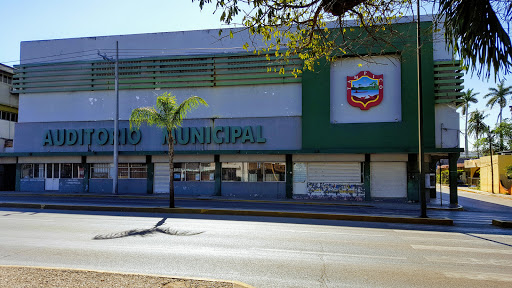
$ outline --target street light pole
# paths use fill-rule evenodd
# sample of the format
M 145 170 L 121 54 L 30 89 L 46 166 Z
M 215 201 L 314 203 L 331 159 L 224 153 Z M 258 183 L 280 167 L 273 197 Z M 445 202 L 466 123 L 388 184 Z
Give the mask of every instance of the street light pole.
M 113 171 L 113 194 L 118 194 L 118 146 L 119 116 L 119 70 L 118 72 L 119 66 L 118 40 L 116 43 L 116 49 L 115 72 L 115 84 L 116 104 L 116 108 L 114 122 L 114 140 Z
M 426 207 L 425 179 L 424 175 L 423 166 L 424 159 L 423 138 L 423 112 L 422 97 L 422 93 L 421 54 L 421 39 L 420 32 L 421 34 L 420 21 L 420 1 L 418 0 L 417 3 L 417 71 L 418 93 L 418 138 L 419 142 L 418 157 L 419 179 L 420 199 L 421 211 L 420 218 L 427 218 Z

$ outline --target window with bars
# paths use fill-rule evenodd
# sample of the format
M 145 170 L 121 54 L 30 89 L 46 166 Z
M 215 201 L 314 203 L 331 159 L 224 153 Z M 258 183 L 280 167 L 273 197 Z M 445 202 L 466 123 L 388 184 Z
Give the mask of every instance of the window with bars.
M 118 179 L 143 179 L 147 178 L 147 165 L 143 163 L 118 163 Z M 104 178 L 102 179 L 112 178 L 113 166 L 109 163 L 95 163 L 91 165 L 91 178 Z
M 284 162 L 226 162 L 222 164 L 222 181 L 245 182 L 281 182 L 285 181 L 286 170 L 286 166 Z

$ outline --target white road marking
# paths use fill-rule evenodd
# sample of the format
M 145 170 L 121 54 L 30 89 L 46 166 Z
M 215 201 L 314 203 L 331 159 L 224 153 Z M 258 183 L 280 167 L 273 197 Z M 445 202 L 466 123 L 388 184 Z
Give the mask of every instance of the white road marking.
M 367 236 L 373 237 L 371 236 L 378 237 L 383 237 L 386 235 L 378 234 L 362 234 L 346 232 L 325 232 L 317 231 L 319 232 L 314 231 L 296 230 L 278 230 L 284 232 L 303 233 L 311 233 L 320 234 L 339 235 L 356 236 L 360 236 L 369 237 Z
M 406 260 L 408 258 L 403 257 L 383 256 L 368 255 L 360 254 L 355 254 L 333 253 L 326 252 L 304 251 L 295 250 L 275 249 L 269 249 L 257 248 L 253 248 L 253 250 L 256 250 L 272 252 L 290 253 L 307 254 L 317 255 L 336 256 L 341 256 L 350 257 L 365 258 L 386 259 L 402 260 Z
M 462 278 L 474 280 L 499 281 L 503 281 L 512 282 L 512 274 L 487 273 L 475 272 L 444 272 L 444 275 L 448 277 L 455 278 Z
M 424 256 L 428 261 L 435 262 L 449 263 L 464 264 L 486 265 L 503 266 L 512 266 L 512 261 L 505 260 L 491 259 L 486 259 L 466 258 L 458 257 L 438 256 Z
M 444 251 L 468 252 L 483 253 L 487 253 L 508 254 L 512 254 L 512 249 L 504 250 L 506 249 L 495 249 L 481 248 L 459 247 L 438 246 L 416 245 L 411 245 L 412 249 L 423 250 Z

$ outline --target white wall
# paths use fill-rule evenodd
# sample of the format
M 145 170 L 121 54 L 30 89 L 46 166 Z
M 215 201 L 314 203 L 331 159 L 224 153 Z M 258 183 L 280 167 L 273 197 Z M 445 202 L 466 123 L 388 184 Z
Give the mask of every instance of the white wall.
M 436 148 L 458 148 L 461 137 L 459 127 L 459 114 L 454 106 L 450 104 L 435 104 L 435 126 Z
M 331 123 L 360 123 L 383 122 L 399 122 L 402 120 L 401 115 L 401 64 L 399 58 L 394 56 L 380 56 L 376 57 L 372 57 L 367 61 L 356 57 L 339 60 L 331 64 L 331 93 L 330 98 L 331 102 L 330 113 L 330 119 Z M 354 76 L 363 71 L 369 71 L 376 75 L 383 75 L 384 89 L 383 101 L 377 106 L 373 107 L 368 110 L 362 110 L 349 104 L 347 100 L 347 76 Z
M 9 139 L 13 139 L 14 137 L 14 132 L 15 122 L 14 122 L 3 120 L 0 119 L 0 138 Z
M 116 41 L 119 41 L 119 49 L 139 49 L 140 54 L 144 56 L 185 55 L 204 54 L 223 53 L 246 52 L 242 47 L 245 42 L 252 43 L 248 32 L 237 33 L 238 29 L 233 30 L 236 35 L 232 40 L 227 36 L 219 40 L 218 29 L 210 30 L 186 31 L 175 32 L 121 35 L 53 40 L 21 42 L 21 64 L 27 64 L 31 61 L 41 61 L 29 59 L 45 57 L 45 61 L 50 62 L 59 62 L 61 58 L 72 57 L 71 61 L 88 60 L 102 60 L 97 54 L 98 49 L 101 53 L 108 52 L 104 49 L 110 49 L 108 54 L 111 56 L 115 55 L 112 51 L 115 47 Z M 133 52 L 126 55 L 121 54 L 119 58 L 134 58 Z M 262 43 L 258 39 L 255 43 Z
M 290 84 L 258 85 L 233 87 L 197 88 L 177 88 L 166 90 L 120 90 L 120 120 L 128 120 L 131 112 L 134 108 L 146 106 L 154 106 L 156 102 L 156 97 L 166 91 L 172 92 L 181 101 L 193 95 L 202 97 L 208 103 L 210 107 L 200 107 L 190 113 L 187 119 L 210 118 L 235 118 L 258 117 L 301 116 L 302 112 L 302 103 L 301 99 L 302 87 L 300 83 Z M 42 93 L 20 94 L 19 122 L 97 121 L 114 119 L 115 93 L 111 91 L 92 91 L 88 92 Z

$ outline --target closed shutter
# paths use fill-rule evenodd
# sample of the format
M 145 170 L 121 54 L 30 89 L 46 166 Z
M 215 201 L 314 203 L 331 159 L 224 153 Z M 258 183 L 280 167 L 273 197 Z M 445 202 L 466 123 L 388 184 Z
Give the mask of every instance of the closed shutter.
M 308 165 L 308 182 L 338 183 L 361 183 L 361 162 L 309 162 Z
M 407 173 L 406 162 L 371 162 L 371 197 L 386 198 L 403 198 L 407 197 Z
M 169 180 L 170 182 L 169 173 L 169 164 L 167 163 L 155 163 L 154 168 L 154 193 L 169 193 Z

